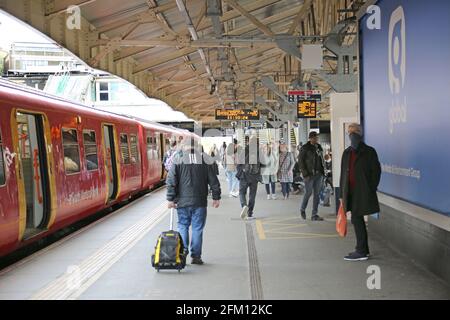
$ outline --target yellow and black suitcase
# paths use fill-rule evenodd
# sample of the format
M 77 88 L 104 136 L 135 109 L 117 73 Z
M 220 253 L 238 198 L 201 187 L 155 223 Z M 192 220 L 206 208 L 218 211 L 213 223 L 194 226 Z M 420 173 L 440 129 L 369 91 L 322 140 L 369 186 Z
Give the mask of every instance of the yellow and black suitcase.
M 174 209 L 171 209 L 170 218 L 170 230 L 162 232 L 158 238 L 155 248 L 155 252 L 151 258 L 152 265 L 158 272 L 162 269 L 169 269 L 181 271 L 186 265 L 186 257 L 183 242 L 181 236 L 178 232 L 173 230 L 173 221 Z

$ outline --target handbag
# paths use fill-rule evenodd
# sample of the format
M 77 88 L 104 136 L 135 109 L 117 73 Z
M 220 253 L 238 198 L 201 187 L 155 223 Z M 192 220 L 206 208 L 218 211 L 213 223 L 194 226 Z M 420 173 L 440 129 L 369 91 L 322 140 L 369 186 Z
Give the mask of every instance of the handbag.
M 339 208 L 336 223 L 336 230 L 340 237 L 345 237 L 347 233 L 347 217 L 343 207 L 342 203 L 341 203 Z

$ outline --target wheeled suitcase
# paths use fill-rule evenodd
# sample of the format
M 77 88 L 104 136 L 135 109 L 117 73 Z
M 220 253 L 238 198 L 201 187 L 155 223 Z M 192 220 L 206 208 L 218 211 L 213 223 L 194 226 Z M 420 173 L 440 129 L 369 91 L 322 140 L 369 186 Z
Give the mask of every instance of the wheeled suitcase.
M 185 267 L 186 263 L 186 257 L 183 242 L 181 236 L 178 232 L 173 230 L 173 222 L 174 210 L 172 207 L 170 214 L 170 230 L 168 231 L 162 232 L 158 238 L 155 248 L 155 252 L 151 258 L 152 265 L 158 272 L 162 269 L 169 269 L 181 271 Z

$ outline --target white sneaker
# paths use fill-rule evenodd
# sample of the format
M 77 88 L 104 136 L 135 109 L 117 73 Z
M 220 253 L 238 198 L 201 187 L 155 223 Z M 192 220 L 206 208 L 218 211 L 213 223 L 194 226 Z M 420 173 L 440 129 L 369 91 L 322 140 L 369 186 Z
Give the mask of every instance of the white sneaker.
M 277 198 L 276 194 L 272 194 L 272 199 L 274 200 L 278 199 Z
M 256 218 L 252 216 L 248 216 L 246 219 L 248 222 L 248 220 L 252 220 L 256 219 Z
M 241 211 L 240 217 L 242 218 L 240 219 L 244 219 L 248 217 L 248 208 L 249 210 L 248 206 L 244 206 Z
M 267 195 L 267 200 L 271 200 L 271 196 L 269 195 Z
M 235 192 L 230 194 L 235 198 L 237 198 L 239 194 L 238 192 Z

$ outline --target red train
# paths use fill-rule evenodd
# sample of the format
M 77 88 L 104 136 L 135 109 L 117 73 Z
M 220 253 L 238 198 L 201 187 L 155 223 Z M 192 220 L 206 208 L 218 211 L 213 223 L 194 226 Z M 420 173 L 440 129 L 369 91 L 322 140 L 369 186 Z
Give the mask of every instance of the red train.
M 162 160 L 170 141 L 193 136 L 190 132 L 154 123 L 147 123 L 80 105 L 31 89 L 19 87 L 4 81 L 0 81 L 0 257 L 114 204 L 128 199 L 136 194 L 150 189 L 162 182 L 165 177 Z

